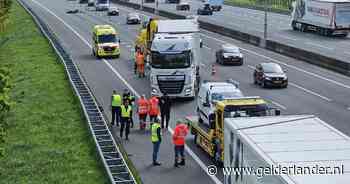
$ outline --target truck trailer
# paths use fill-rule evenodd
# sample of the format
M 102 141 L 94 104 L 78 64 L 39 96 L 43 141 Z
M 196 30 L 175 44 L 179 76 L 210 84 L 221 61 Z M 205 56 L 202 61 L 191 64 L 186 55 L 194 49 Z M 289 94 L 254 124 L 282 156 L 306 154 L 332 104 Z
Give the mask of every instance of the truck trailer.
M 224 175 L 224 184 L 326 184 L 348 184 L 350 180 L 350 138 L 317 117 L 313 115 L 282 115 L 284 116 L 267 117 L 229 118 L 225 119 L 224 146 L 224 166 L 233 170 L 226 170 Z M 232 172 L 235 168 L 237 172 Z
M 291 17 L 291 25 L 294 30 L 299 30 L 303 32 L 310 30 L 326 36 L 336 35 L 347 36 L 350 29 L 350 1 L 346 0 L 296 0 L 293 4 L 293 9 Z

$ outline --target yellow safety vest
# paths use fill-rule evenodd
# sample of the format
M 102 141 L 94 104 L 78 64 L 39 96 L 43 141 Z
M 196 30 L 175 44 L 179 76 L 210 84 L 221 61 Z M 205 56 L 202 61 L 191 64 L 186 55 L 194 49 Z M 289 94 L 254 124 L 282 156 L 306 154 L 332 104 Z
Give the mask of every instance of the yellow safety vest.
M 158 123 L 153 123 L 151 129 L 151 141 L 153 142 L 157 142 L 159 141 L 157 133 L 157 129 L 160 128 L 160 124 Z
M 131 114 L 131 106 L 129 105 L 126 109 L 124 104 L 123 106 L 122 104 L 121 109 L 121 117 L 128 118 L 130 118 Z
M 121 106 L 121 96 L 117 94 L 115 95 L 113 95 L 112 102 L 112 106 L 117 107 Z

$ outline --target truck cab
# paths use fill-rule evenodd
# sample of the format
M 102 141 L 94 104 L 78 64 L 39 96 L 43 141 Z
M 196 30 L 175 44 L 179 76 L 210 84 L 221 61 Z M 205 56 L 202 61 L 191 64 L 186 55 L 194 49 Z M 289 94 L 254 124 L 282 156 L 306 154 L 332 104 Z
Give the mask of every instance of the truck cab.
M 156 34 L 154 39 L 152 43 L 151 52 L 150 63 L 151 69 L 150 73 L 151 87 L 152 91 L 151 92 L 152 95 L 160 96 L 166 92 L 170 97 L 185 97 L 193 98 L 195 95 L 196 71 L 195 69 L 198 64 L 196 48 L 194 39 L 192 34 L 178 34 L 174 35 L 170 34 Z
M 95 25 L 93 29 L 92 37 L 93 45 L 92 51 L 93 55 L 97 57 L 97 58 L 110 56 L 115 57 L 119 57 L 120 55 L 120 50 L 119 43 L 120 41 L 118 35 L 116 31 L 112 26 L 108 25 Z
M 241 118 L 248 117 L 269 116 L 280 115 L 280 111 L 277 109 L 271 108 L 265 100 L 259 97 L 243 97 L 237 98 L 229 99 L 217 102 L 215 106 L 215 112 L 214 117 L 215 121 L 211 121 L 208 126 L 200 122 L 198 116 L 189 116 L 185 119 L 190 128 L 192 136 L 194 134 L 194 143 L 201 147 L 205 151 L 209 154 L 215 164 L 222 165 L 224 158 L 224 119 L 229 118 Z
M 204 81 L 201 85 L 201 86 L 198 93 L 197 104 L 197 113 L 200 122 L 208 126 L 210 121 L 214 121 L 214 117 L 215 105 L 218 101 L 226 100 L 227 99 L 234 98 L 243 97 L 243 93 L 241 91 L 238 87 L 238 83 L 236 81 L 235 83 L 231 82 L 216 82 Z

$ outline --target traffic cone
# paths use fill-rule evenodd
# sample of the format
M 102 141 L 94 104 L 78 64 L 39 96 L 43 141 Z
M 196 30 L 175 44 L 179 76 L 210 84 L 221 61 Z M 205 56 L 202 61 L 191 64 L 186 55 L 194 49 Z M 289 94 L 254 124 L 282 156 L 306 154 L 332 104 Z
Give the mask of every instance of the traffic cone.
M 215 64 L 212 64 L 212 67 L 211 74 L 214 75 L 216 74 L 216 71 Z

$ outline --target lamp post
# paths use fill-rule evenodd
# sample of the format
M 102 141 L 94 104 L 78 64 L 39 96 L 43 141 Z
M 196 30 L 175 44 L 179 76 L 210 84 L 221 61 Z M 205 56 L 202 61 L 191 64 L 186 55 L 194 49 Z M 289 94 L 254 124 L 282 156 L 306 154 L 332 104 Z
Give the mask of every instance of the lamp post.
M 268 39 L 267 38 L 267 10 L 268 6 L 267 8 L 268 4 L 267 6 L 267 0 L 265 0 L 264 13 L 264 40 Z
M 158 2 L 159 4 L 158 0 L 155 0 L 155 13 L 157 16 L 159 12 L 158 11 Z
M 143 0 L 141 0 L 140 9 L 141 10 L 143 10 Z

